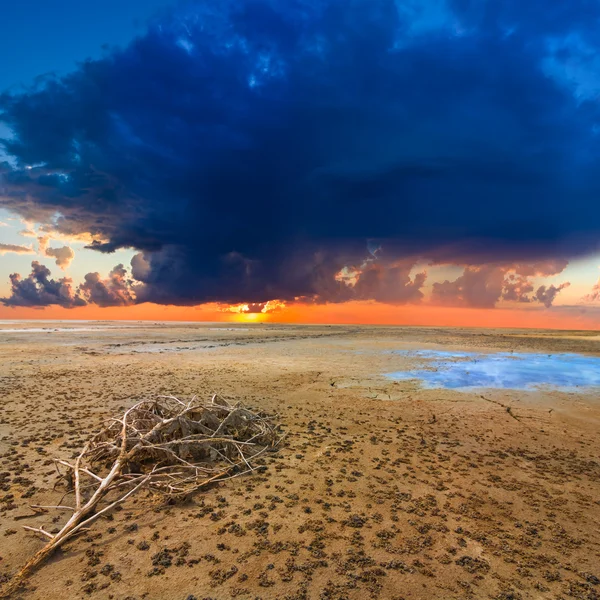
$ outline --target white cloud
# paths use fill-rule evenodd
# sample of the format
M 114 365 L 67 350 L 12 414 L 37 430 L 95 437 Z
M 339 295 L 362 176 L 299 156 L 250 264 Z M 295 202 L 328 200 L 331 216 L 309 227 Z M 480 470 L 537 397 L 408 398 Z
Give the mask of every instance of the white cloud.
M 45 248 L 45 256 L 51 257 L 56 259 L 55 264 L 64 270 L 69 267 L 71 263 L 75 256 L 74 250 L 67 246 L 57 248 Z
M 13 244 L 8 244 L 0 243 L 0 256 L 8 253 L 23 254 L 35 254 L 34 249 L 30 246 L 25 246 Z

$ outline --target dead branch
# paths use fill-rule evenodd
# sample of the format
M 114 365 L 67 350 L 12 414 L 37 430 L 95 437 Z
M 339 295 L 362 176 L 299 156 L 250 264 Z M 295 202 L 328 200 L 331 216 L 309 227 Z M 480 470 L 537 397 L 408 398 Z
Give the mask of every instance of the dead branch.
M 239 403 L 233 405 L 215 395 L 207 403 L 194 398 L 186 403 L 172 396 L 161 396 L 154 400 L 138 402 L 118 418 L 111 418 L 102 430 L 90 439 L 73 462 L 56 459 L 55 464 L 60 476 L 70 484 L 67 494 L 54 506 L 31 506 L 39 510 L 71 511 L 72 515 L 58 532 L 53 534 L 43 528 L 23 527 L 49 540 L 12 579 L 0 597 L 8 597 L 59 547 L 141 489 L 156 491 L 172 499 L 184 498 L 208 484 L 254 471 L 253 461 L 264 452 L 277 446 L 282 438 L 270 417 L 251 411 Z M 70 495 L 72 504 L 63 500 Z

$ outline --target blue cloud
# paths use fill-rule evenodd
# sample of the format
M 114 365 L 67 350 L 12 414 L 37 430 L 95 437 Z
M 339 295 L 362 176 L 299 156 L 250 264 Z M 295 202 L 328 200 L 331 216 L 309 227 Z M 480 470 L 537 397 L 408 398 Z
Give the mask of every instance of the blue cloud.
M 2 167 L 2 205 L 30 219 L 51 222 L 62 232 L 94 234 L 99 252 L 130 246 L 144 252 L 143 284 L 137 297 L 164 303 L 193 304 L 206 301 L 257 302 L 318 294 L 324 299 L 341 298 L 335 276 L 343 266 L 356 267 L 369 257 L 368 244 L 382 247 L 377 259 L 391 268 L 396 260 L 419 256 L 471 264 L 574 256 L 594 250 L 599 230 L 598 109 L 590 91 L 594 89 L 590 53 L 600 44 L 593 24 L 600 16 L 599 6 L 580 0 L 567 3 L 467 1 L 343 0 L 208 0 L 188 3 L 158 19 L 127 47 L 83 64 L 71 75 L 0 97 L 1 118 L 15 134 L 4 146 L 16 163 Z

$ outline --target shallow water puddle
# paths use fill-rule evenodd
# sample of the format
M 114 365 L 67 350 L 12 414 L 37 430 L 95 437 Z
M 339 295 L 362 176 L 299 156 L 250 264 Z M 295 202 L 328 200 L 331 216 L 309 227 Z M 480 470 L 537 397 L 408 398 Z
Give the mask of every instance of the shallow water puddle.
M 393 354 L 420 361 L 419 365 L 406 370 L 386 374 L 389 378 L 397 380 L 420 379 L 424 388 L 446 388 L 450 389 L 471 388 L 505 388 L 531 390 L 540 387 L 550 387 L 562 390 L 570 390 L 586 387 L 600 386 L 600 358 L 569 353 L 557 354 L 515 353 L 491 353 L 455 352 L 428 350 L 419 351 L 394 351 Z

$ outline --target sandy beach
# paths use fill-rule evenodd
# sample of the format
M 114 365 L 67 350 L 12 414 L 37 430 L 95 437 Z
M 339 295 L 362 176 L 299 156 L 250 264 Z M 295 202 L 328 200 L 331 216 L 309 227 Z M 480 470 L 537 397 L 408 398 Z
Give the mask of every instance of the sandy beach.
M 266 455 L 255 474 L 231 480 L 198 493 L 186 504 L 165 505 L 158 497 L 142 492 L 64 547 L 30 579 L 20 596 L 23 600 L 81 598 L 126 600 L 259 599 L 452 599 L 456 598 L 523 599 L 597 599 L 600 593 L 600 400 L 594 390 L 425 389 L 415 380 L 392 380 L 385 375 L 402 369 L 413 359 L 397 350 L 436 350 L 600 355 L 598 332 L 566 332 L 383 327 L 75 322 L 5 322 L 0 325 L 0 578 L 5 582 L 44 542 L 20 526 L 60 525 L 64 513 L 35 514 L 28 506 L 54 504 L 60 500 L 53 458 L 70 459 L 104 420 L 141 399 L 167 393 L 183 398 L 216 394 L 278 416 L 287 437 L 278 452 Z

